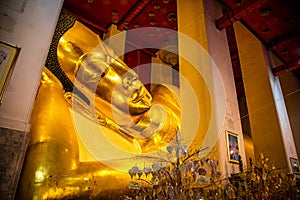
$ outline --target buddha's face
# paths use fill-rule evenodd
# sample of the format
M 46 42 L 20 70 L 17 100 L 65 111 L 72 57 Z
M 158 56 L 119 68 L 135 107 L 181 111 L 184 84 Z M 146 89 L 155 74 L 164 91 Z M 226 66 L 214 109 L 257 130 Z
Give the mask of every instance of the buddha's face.
M 143 113 L 149 109 L 151 105 L 151 96 L 147 90 L 143 85 L 139 79 L 137 74 L 132 70 L 123 62 L 119 59 L 111 56 L 106 53 L 100 52 L 95 51 L 88 54 L 83 57 L 80 62 L 76 71 L 75 71 L 77 80 L 78 80 L 87 87 L 91 90 L 95 91 L 96 95 L 107 102 L 112 104 L 112 107 L 117 108 L 122 111 L 131 115 L 138 115 Z

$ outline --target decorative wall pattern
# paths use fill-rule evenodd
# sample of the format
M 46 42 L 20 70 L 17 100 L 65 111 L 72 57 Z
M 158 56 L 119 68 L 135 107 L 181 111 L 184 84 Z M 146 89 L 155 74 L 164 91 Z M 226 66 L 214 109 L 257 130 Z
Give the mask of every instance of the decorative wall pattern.
M 29 137 L 29 132 L 19 131 L 4 128 L 0 128 L 0 153 L 1 151 L 0 158 L 0 199 L 5 200 L 10 200 L 14 199 L 14 194 L 16 190 L 20 173 L 25 155 L 27 145 Z

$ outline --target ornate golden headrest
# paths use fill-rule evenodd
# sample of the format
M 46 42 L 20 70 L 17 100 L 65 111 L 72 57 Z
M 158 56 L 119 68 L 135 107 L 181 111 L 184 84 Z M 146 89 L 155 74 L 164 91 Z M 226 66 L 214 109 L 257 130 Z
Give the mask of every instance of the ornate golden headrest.
M 70 74 L 68 73 L 73 73 L 77 63 L 83 55 L 88 53 L 90 52 L 95 48 L 102 42 L 98 35 L 93 32 L 81 23 L 79 21 L 75 21 L 74 25 L 67 31 L 62 36 L 59 40 L 57 48 L 57 51 L 58 61 L 65 73 Z
M 101 45 L 102 41 L 99 36 L 83 24 L 77 20 L 77 18 L 66 11 L 63 10 L 60 15 L 52 40 L 50 47 L 45 65 L 62 83 L 66 91 L 72 91 L 73 85 L 65 73 L 68 73 L 69 70 L 73 70 L 77 62 L 82 55 L 90 52 L 95 48 L 101 48 L 102 44 Z M 109 54 L 113 55 L 113 50 L 106 48 L 105 49 Z

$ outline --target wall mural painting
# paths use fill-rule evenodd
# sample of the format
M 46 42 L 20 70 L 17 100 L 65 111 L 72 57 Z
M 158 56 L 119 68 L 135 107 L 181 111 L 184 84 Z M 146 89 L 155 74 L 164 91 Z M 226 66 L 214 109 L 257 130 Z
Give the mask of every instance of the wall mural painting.
M 227 131 L 226 130 L 227 140 L 228 156 L 229 162 L 238 163 L 239 163 L 240 157 L 240 152 L 238 136 L 237 134 Z
M 14 67 L 20 50 L 20 48 L 6 43 L 1 41 L 0 42 L 0 104 L 1 104 L 10 79 L 13 72 Z

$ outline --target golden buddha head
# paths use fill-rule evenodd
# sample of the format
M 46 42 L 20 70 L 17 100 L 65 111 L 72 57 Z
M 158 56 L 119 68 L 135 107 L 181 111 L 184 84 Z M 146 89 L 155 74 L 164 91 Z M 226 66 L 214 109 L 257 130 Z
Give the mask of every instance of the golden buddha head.
M 97 35 L 79 22 L 75 22 L 74 26 L 65 33 L 60 40 L 58 45 L 57 52 L 59 62 L 62 68 L 68 77 L 73 83 L 77 81 L 98 97 L 112 106 L 125 113 L 133 116 L 141 114 L 150 109 L 152 98 L 150 94 L 141 82 L 137 74 L 131 69 L 119 58 L 115 55 L 113 50 L 106 45 Z

